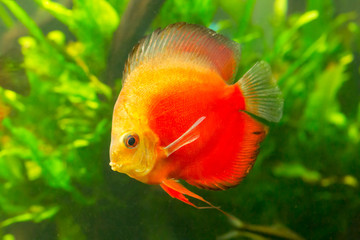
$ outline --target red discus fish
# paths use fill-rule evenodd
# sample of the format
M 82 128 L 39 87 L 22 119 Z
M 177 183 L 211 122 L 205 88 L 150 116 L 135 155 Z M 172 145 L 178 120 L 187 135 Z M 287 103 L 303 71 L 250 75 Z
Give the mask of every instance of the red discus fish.
M 112 170 L 120 172 L 147 184 L 159 184 L 170 196 L 196 207 L 186 196 L 193 197 L 213 206 L 203 198 L 185 188 L 176 180 L 181 179 L 192 185 L 205 189 L 222 190 L 236 186 L 248 174 L 256 159 L 260 143 L 267 133 L 267 127 L 253 118 L 252 115 L 273 122 L 278 122 L 282 115 L 283 102 L 280 91 L 273 80 L 269 65 L 262 61 L 257 63 L 236 83 L 232 85 L 240 58 L 240 45 L 202 26 L 184 23 L 176 23 L 162 30 L 158 30 L 141 40 L 130 55 L 125 68 L 123 79 L 123 86 L 114 108 L 110 152 Z

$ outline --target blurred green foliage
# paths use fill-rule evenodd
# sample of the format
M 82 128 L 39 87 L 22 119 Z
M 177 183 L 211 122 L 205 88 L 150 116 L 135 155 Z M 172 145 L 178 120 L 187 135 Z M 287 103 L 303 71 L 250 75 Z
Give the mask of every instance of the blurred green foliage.
M 55 1 L 34 0 L 40 10 L 49 12 L 61 24 L 68 28 L 69 34 L 54 28 L 47 34 L 15 0 L 0 0 L 0 21 L 10 30 L 17 20 L 27 27 L 29 34 L 18 39 L 23 59 L 21 66 L 25 71 L 30 86 L 29 95 L 24 95 L 0 86 L 0 238 L 5 239 L 212 239 L 231 229 L 224 217 L 215 211 L 197 210 L 171 199 L 156 186 L 148 186 L 111 171 L 108 166 L 109 136 L 113 103 L 118 93 L 103 83 L 110 43 L 127 3 L 121 0 L 74 0 L 70 9 Z M 239 76 L 260 58 L 270 62 L 285 99 L 284 116 L 280 123 L 272 126 L 253 170 L 238 187 L 224 192 L 212 192 L 194 189 L 208 200 L 248 222 L 267 225 L 279 223 L 310 239 L 360 239 L 360 193 L 359 189 L 360 163 L 360 51 L 359 16 L 355 5 L 339 13 L 339 1 L 234 0 L 220 1 L 213 0 L 197 1 L 166 0 L 149 32 L 174 22 L 185 21 L 205 25 L 242 44 L 242 59 Z M 5 78 L 10 67 L 0 61 L 0 77 Z M 19 78 L 15 73 L 10 78 Z

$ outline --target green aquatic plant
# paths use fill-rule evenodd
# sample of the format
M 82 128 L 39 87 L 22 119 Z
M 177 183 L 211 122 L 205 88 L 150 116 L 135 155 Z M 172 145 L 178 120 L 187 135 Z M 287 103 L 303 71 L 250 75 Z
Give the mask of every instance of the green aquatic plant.
M 64 33 L 55 29 L 45 35 L 27 13 L 14 1 L 1 1 L 29 31 L 30 36 L 20 37 L 19 42 L 24 59 L 23 64 L 30 87 L 29 96 L 24 96 L 10 90 L 0 88 L 1 99 L 11 110 L 10 116 L 2 121 L 0 163 L 1 167 L 0 176 L 2 184 L 0 190 L 1 213 L 0 226 L 5 227 L 17 222 L 30 221 L 40 222 L 62 212 L 71 199 L 80 205 L 94 203 L 94 190 L 91 186 L 101 179 L 101 161 L 93 161 L 102 155 L 102 143 L 110 127 L 111 104 L 112 94 L 111 89 L 100 81 L 97 76 L 105 67 L 106 57 L 106 48 L 119 21 L 118 14 L 107 1 L 75 1 L 72 10 L 68 9 L 55 2 L 37 1 L 38 5 L 48 11 L 67 26 L 76 38 L 76 41 L 67 41 Z M 66 234 L 66 229 L 60 230 L 60 234 Z M 72 217 L 68 217 L 63 221 L 70 221 Z M 61 218 L 57 218 L 61 226 Z
M 31 1 L 0 0 L 0 37 L 3 41 L 0 51 L 0 238 L 7 239 L 213 239 L 218 235 L 223 239 L 238 239 L 245 237 L 259 239 L 264 236 L 248 229 L 229 225 L 222 216 L 211 210 L 195 210 L 168 198 L 155 187 L 147 187 L 111 171 L 108 165 L 109 136 L 113 103 L 121 87 L 120 74 L 109 82 L 107 73 L 113 70 L 109 58 L 113 51 L 114 41 L 120 41 L 115 33 L 120 23 L 131 28 L 132 11 L 126 8 L 128 0 L 75 0 L 69 5 L 68 1 L 35 0 Z M 133 0 L 128 3 L 138 5 L 137 17 L 144 17 L 147 9 L 155 15 L 148 32 L 175 22 L 185 21 L 205 25 L 242 44 L 242 57 L 239 76 L 260 59 L 268 60 L 284 96 L 284 115 L 279 125 L 272 126 L 252 171 L 238 188 L 221 193 L 200 192 L 207 199 L 220 204 L 223 209 L 242 219 L 246 225 L 270 229 L 266 226 L 282 225 L 282 232 L 289 228 L 307 239 L 360 239 L 359 227 L 360 205 L 359 183 L 360 169 L 360 117 L 359 56 L 360 51 L 359 14 L 352 9 L 359 9 L 360 5 L 351 1 L 313 1 L 262 0 L 240 1 L 232 0 L 182 1 L 176 0 L 158 1 L 159 14 L 155 8 L 140 5 L 140 1 Z M 5 51 L 8 39 L 16 35 L 16 53 Z M 35 12 L 48 13 L 47 21 L 56 21 L 54 25 L 40 23 Z M 26 30 L 5 35 L 22 24 Z M 136 43 L 134 36 L 129 36 L 127 49 Z M 134 35 L 143 33 L 135 28 Z M 354 7 L 346 9 L 346 2 Z M 33 10 L 24 3 L 31 4 Z

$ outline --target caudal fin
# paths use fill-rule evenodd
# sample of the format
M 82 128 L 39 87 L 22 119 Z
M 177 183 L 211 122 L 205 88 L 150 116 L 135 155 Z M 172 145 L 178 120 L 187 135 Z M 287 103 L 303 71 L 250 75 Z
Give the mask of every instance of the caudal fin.
M 283 106 L 283 100 L 281 92 L 276 83 L 272 77 L 271 70 L 269 64 L 263 61 L 259 61 L 237 82 L 245 99 L 245 111 L 271 122 L 279 122 L 282 116 Z

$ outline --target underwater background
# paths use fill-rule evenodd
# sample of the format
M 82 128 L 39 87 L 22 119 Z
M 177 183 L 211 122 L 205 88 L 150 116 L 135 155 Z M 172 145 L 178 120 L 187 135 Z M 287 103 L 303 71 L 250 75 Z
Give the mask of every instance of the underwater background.
M 165 239 L 360 239 L 360 22 L 360 1 L 356 0 L 182 0 L 0 0 L 0 240 L 39 239 L 143 239 L 148 240 Z M 157 186 L 143 184 L 125 175 L 112 171 L 109 166 L 109 151 L 112 109 L 121 88 L 121 76 L 128 53 L 141 37 L 175 22 L 185 22 L 201 24 L 240 43 L 243 49 L 238 75 L 244 74 L 256 61 L 265 60 L 270 64 L 284 97 L 284 114 L 280 123 L 271 125 L 269 134 L 262 144 L 259 156 L 251 172 L 237 187 L 226 191 L 207 191 L 185 185 L 238 218 L 238 223 L 229 222 L 226 216 L 213 209 L 198 210 L 170 197 Z

